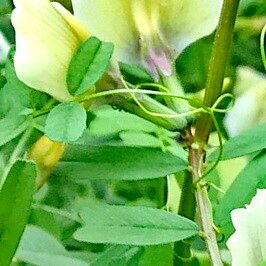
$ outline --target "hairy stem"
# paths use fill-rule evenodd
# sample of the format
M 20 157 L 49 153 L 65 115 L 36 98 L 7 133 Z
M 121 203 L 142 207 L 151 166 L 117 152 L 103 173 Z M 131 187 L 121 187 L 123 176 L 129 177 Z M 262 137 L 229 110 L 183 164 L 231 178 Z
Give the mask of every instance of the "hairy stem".
M 197 207 L 199 212 L 199 216 L 206 243 L 213 266 L 221 266 L 223 265 L 220 254 L 215 231 L 213 227 L 212 213 L 212 209 L 211 204 L 208 197 L 207 187 L 202 184 L 199 180 L 202 178 L 203 172 L 204 159 L 205 153 L 204 155 L 204 150 L 200 149 L 196 149 L 190 148 L 190 164 L 192 168 L 193 181 L 196 185 L 196 189 L 195 196 L 196 194 Z
M 206 152 L 205 148 L 207 144 L 211 130 L 213 126 L 212 119 L 208 114 L 202 114 L 196 122 L 194 141 L 190 148 L 189 158 L 194 182 L 196 185 L 196 197 L 198 210 L 203 232 L 204 232 L 206 244 L 209 252 L 211 261 L 214 266 L 219 266 L 223 265 L 219 251 L 216 235 L 213 225 L 212 212 L 212 207 L 210 203 L 206 186 L 200 181 L 204 173 L 204 167 Z M 222 88 L 226 66 L 233 35 L 233 31 L 235 23 L 240 0 L 224 0 L 222 11 L 216 34 L 210 62 L 204 99 L 204 105 L 210 107 L 213 105 L 222 92 Z

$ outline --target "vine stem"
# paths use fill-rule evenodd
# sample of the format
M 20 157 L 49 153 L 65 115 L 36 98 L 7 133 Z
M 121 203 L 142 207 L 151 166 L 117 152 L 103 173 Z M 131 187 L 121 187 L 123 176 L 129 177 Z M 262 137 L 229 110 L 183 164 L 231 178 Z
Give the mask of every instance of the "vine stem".
M 221 266 L 223 265 L 217 242 L 216 232 L 215 232 L 212 215 L 212 207 L 208 195 L 207 188 L 204 184 L 204 168 L 206 153 L 206 148 L 213 125 L 212 117 L 209 114 L 203 113 L 196 122 L 194 140 L 190 147 L 189 158 L 194 184 L 196 184 L 195 193 L 199 215 L 204 236 L 212 264 L 215 266 Z M 240 0 L 224 0 L 220 19 L 216 33 L 208 73 L 204 99 L 204 105 L 208 107 L 212 106 L 222 93 L 222 87 L 225 74 L 226 65 L 232 40 L 234 27 L 237 15 L 237 12 Z
M 196 183 L 195 193 L 200 220 L 204 234 L 205 241 L 208 249 L 211 261 L 214 266 L 221 266 L 223 265 L 220 254 L 219 249 L 217 242 L 216 233 L 214 229 L 212 215 L 212 207 L 209 199 L 206 185 L 202 183 L 202 178 L 204 166 L 204 158 L 205 154 L 202 149 L 196 149 L 190 148 L 190 164 L 192 168 L 192 172 L 194 183 Z

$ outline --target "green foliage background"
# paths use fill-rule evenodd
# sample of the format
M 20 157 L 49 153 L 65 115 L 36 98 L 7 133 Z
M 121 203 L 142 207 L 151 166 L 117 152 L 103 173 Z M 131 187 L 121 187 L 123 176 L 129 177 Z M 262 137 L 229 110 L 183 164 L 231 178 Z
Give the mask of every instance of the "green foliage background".
M 173 264 L 173 256 L 170 244 L 155 246 L 130 246 L 130 242 L 123 245 L 96 244 L 80 242 L 73 238 L 73 234 L 80 225 L 79 211 L 90 204 L 106 203 L 120 205 L 165 208 L 167 193 L 165 177 L 153 179 L 153 175 L 144 180 L 97 180 L 85 181 L 81 178 L 76 179 L 71 178 L 71 174 L 61 173 L 59 164 L 46 185 L 34 195 L 34 203 L 29 218 L 29 223 L 23 236 L 14 265 L 39 265 L 47 266 L 50 259 L 51 265 L 82 265 L 140 265 L 147 266 L 151 265 L 166 266 Z M 131 146 L 141 143 L 142 147 L 150 146 L 156 149 L 163 147 L 181 156 L 186 156 L 169 140 L 172 136 L 169 132 L 149 122 L 137 117 L 106 106 L 88 114 L 87 126 L 89 126 L 80 142 L 87 145 L 109 143 Z M 259 49 L 260 21 L 266 22 L 266 2 L 262 0 L 242 0 L 235 32 L 231 55 L 226 74 L 235 78 L 236 68 L 243 65 L 252 67 L 260 72 L 264 71 Z M 198 41 L 186 49 L 176 61 L 176 68 L 186 92 L 198 92 L 204 88 L 213 41 L 213 35 Z M 24 111 L 31 108 L 40 109 L 48 98 L 21 85 L 17 92 L 18 81 L 14 75 L 11 64 L 7 76 L 5 67 L 1 64 L 0 69 L 0 98 L 10 86 L 13 94 L 12 99 L 0 99 L 0 117 L 13 121 L 9 110 L 14 107 Z M 2 175 L 14 149 L 21 140 L 23 130 L 16 128 L 4 128 L 0 133 L 0 175 Z M 10 22 L 10 13 L 13 5 L 7 0 L 0 0 L 0 29 L 10 43 L 14 44 L 14 32 Z M 245 202 L 236 202 L 235 198 L 225 197 L 222 201 L 225 205 L 218 208 L 216 218 L 217 223 L 228 223 L 224 216 L 226 211 L 227 216 L 232 207 L 230 203 L 234 200 L 236 208 L 250 201 L 250 195 L 246 195 Z M 252 147 L 242 155 L 250 154 L 253 159 L 253 164 L 262 171 L 260 166 L 265 164 L 265 144 L 256 148 Z M 29 147 L 41 136 L 44 122 L 40 119 L 39 124 L 31 133 L 31 137 L 24 143 L 24 148 Z M 232 193 L 245 190 L 245 177 L 255 169 L 251 168 L 237 178 L 243 180 L 231 187 Z M 221 195 L 211 187 L 210 192 L 213 202 L 220 204 Z M 196 240 L 193 244 L 198 253 L 205 251 L 202 240 Z M 190 265 L 210 265 L 203 255 L 201 261 L 196 260 Z M 258 187 L 264 187 L 265 182 L 258 181 L 253 184 L 254 190 Z M 216 185 L 222 183 L 218 172 L 214 172 Z M 146 157 L 145 148 L 135 156 Z M 158 158 L 154 154 L 153 161 L 144 161 L 144 163 L 154 164 Z M 226 229 L 225 236 L 232 232 L 231 223 Z M 67 7 L 71 9 L 70 1 L 61 1 Z M 31 122 L 29 121 L 19 121 L 20 126 Z M 243 145 L 247 150 L 247 143 L 251 143 L 249 138 Z M 257 165 L 256 157 L 260 159 L 261 165 Z M 228 156 L 239 157 L 231 154 L 229 146 Z M 231 83 L 229 90 L 233 89 L 235 83 Z M 2 122 L 5 126 L 6 121 L 0 120 L 0 128 Z M 15 135 L 10 139 L 10 132 Z M 21 104 L 21 98 L 26 101 Z M 114 160 L 120 160 L 118 155 Z M 179 180 L 184 180 L 181 174 Z M 225 248 L 222 242 L 221 249 Z

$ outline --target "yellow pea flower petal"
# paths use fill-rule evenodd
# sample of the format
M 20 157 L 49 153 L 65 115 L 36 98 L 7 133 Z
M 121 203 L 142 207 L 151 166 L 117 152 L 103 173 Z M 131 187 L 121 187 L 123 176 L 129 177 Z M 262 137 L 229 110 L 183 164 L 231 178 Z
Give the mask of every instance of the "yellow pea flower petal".
M 82 42 L 89 38 L 90 35 L 85 26 L 79 21 L 66 9 L 60 4 L 57 2 L 52 2 L 53 7 L 60 13 L 69 24 L 74 31 L 75 29 L 75 31 L 81 42 Z
M 70 18 L 68 11 L 64 11 L 62 6 L 56 5 L 57 9 L 53 7 L 49 0 L 14 0 L 15 8 L 12 14 L 12 22 L 16 32 L 16 52 L 14 58 L 14 62 L 17 75 L 19 79 L 29 86 L 49 94 L 60 101 L 67 101 L 73 99 L 67 90 L 66 79 L 67 70 L 72 57 L 80 43 L 84 40 L 85 36 L 84 31 L 79 32 L 76 21 Z M 63 16 L 56 10 L 58 9 L 65 15 Z
M 115 49 L 114 54 L 117 59 L 123 61 L 129 61 L 133 64 L 137 64 L 140 60 L 140 56 L 138 52 L 139 47 L 137 34 L 131 12 L 131 0 L 123 0 L 125 1 L 115 0 L 110 1 L 106 0 L 89 1 L 91 0 L 72 0 L 72 3 L 75 17 L 82 22 L 91 33 L 96 36 L 105 41 L 112 41 L 115 45 Z
M 161 2 L 160 17 L 160 33 L 162 34 L 162 38 L 164 38 L 175 51 L 177 55 L 184 50 L 188 46 L 192 43 L 199 39 L 212 33 L 215 29 L 218 23 L 223 2 L 223 0 L 177 0 L 156 0 Z
M 222 4 L 222 0 L 146 0 L 99 0 L 95 1 L 91 0 L 72 0 L 75 16 L 89 28 L 93 34 L 101 38 L 114 43 L 116 48 L 116 53 L 117 59 L 131 63 L 135 63 L 139 58 L 141 45 L 147 45 L 148 48 L 155 48 L 152 46 L 160 46 L 163 44 L 168 48 L 175 51 L 175 57 L 187 46 L 198 39 L 211 33 L 217 25 Z M 144 44 L 140 44 L 143 40 Z
M 41 187 L 46 181 L 50 175 L 53 169 L 59 160 L 63 153 L 66 146 L 62 143 L 56 142 L 51 140 L 45 136 L 43 136 L 37 141 L 36 141 L 30 149 L 27 155 L 28 159 L 32 160 L 36 163 L 38 170 L 38 174 L 37 183 L 38 187 Z

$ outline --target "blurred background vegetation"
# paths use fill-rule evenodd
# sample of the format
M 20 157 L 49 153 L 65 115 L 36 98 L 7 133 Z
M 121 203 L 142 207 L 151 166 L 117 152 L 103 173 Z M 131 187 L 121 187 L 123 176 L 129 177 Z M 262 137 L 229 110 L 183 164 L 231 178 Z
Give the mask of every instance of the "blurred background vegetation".
M 153 180 L 136 182 L 116 181 L 118 182 L 97 181 L 87 184 L 77 183 L 73 180 L 68 180 L 64 177 L 50 177 L 49 185 L 46 185 L 36 194 L 35 199 L 38 204 L 44 204 L 53 207 L 76 212 L 88 201 L 101 200 L 113 204 L 122 204 L 148 206 L 162 208 L 166 202 L 166 178 L 161 178 Z M 227 69 L 227 76 L 231 78 L 229 90 L 233 90 L 236 78 L 237 68 L 240 66 L 247 66 L 252 68 L 259 72 L 264 73 L 265 71 L 261 60 L 259 39 L 262 28 L 266 23 L 266 0 L 242 0 L 238 19 L 236 25 L 230 60 Z M 211 35 L 194 43 L 184 51 L 176 60 L 176 68 L 186 92 L 199 92 L 204 88 L 205 84 L 214 35 Z M 43 209 L 37 207 L 33 209 L 30 223 L 38 225 L 57 237 L 67 247 L 72 250 L 78 250 L 81 245 L 83 250 L 96 251 L 100 251 L 105 247 L 102 245 L 81 244 L 75 241 L 70 237 L 76 228 L 76 223 L 68 219 L 63 219 L 57 215 L 53 215 Z M 0 0 L 0 32 L 3 36 L 0 40 L 0 88 L 4 82 L 4 64 L 7 44 L 11 46 L 15 41 L 14 31 L 10 21 L 10 16 L 13 6 L 12 2 L 8 0 Z M 110 115 L 106 117 L 92 113 L 97 119 L 93 120 L 94 126 L 97 130 L 90 134 L 99 136 L 104 136 L 116 140 L 127 140 L 125 132 L 122 125 L 116 121 L 118 111 L 110 109 Z M 10 143 L 0 148 L 0 169 L 13 148 L 16 144 L 16 139 Z M 165 262 L 162 263 L 151 261 L 155 250 L 145 250 L 148 259 L 144 257 L 142 265 L 172 265 Z M 221 185 L 224 181 L 225 187 L 232 181 L 227 181 L 219 180 L 219 169 L 214 173 L 216 181 Z M 70 0 L 61 0 L 60 2 L 71 10 L 71 5 Z M 218 200 L 216 191 L 212 191 L 211 195 L 215 202 Z M 126 121 L 130 124 L 128 117 L 121 115 L 118 120 Z M 170 251 L 167 248 L 160 251 L 166 253 Z M 241 167 L 242 163 L 240 162 L 237 167 Z M 132 124 L 127 127 L 132 129 Z M 139 135 L 142 141 L 143 135 Z M 233 163 L 230 167 L 234 167 Z

